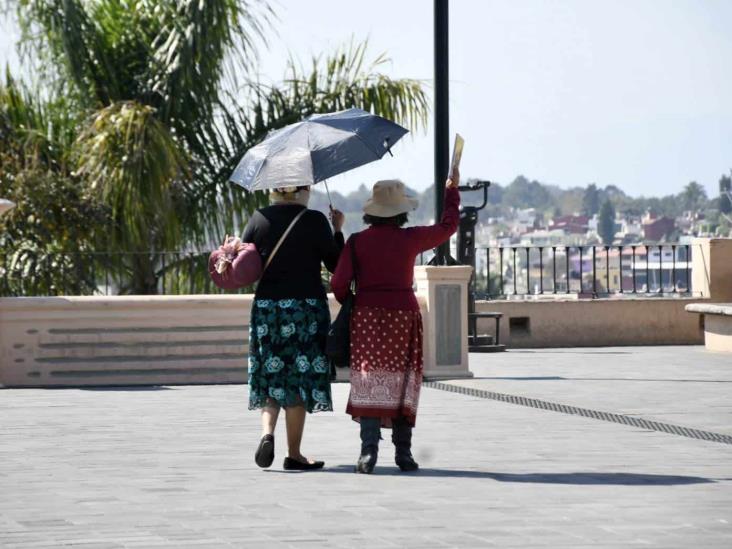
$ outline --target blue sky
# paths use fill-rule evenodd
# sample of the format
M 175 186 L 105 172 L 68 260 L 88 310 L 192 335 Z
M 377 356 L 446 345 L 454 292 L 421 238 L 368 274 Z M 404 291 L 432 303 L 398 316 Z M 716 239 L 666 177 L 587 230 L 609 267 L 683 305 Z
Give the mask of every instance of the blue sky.
M 615 184 L 633 196 L 676 193 L 694 179 L 716 196 L 718 178 L 732 167 L 732 2 L 725 0 L 562 0 L 454 0 L 450 1 L 451 127 L 467 139 L 462 170 L 464 177 L 481 177 L 507 184 L 518 174 L 565 187 L 595 182 L 601 186 Z M 290 52 L 307 64 L 311 55 L 327 52 L 353 39 L 369 38 L 372 57 L 386 51 L 393 61 L 383 69 L 393 76 L 417 78 L 432 86 L 432 2 L 428 0 L 370 0 L 367 4 L 350 0 L 278 0 L 273 6 L 278 16 L 268 49 L 261 51 L 261 78 L 279 80 Z M 394 149 L 396 156 L 340 176 L 332 183 L 345 190 L 383 178 L 398 177 L 417 189 L 433 182 L 432 126 L 405 139 Z M 0 41 L 0 59 L 16 64 L 12 51 L 13 30 L 6 21 Z

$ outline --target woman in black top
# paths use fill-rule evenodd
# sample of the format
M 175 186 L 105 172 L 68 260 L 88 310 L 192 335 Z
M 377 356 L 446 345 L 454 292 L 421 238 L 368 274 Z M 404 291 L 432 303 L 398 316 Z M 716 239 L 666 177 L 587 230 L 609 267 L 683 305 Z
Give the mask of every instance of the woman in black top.
M 321 212 L 307 209 L 309 187 L 294 187 L 272 191 L 271 206 L 260 209 L 251 216 L 242 241 L 255 243 L 265 262 L 292 221 L 305 210 L 281 244 L 258 284 L 252 309 L 249 346 L 249 409 L 261 409 L 263 434 L 254 458 L 259 467 L 269 467 L 274 459 L 274 431 L 280 408 L 285 407 L 288 444 L 288 455 L 284 461 L 284 468 L 302 470 L 323 468 L 323 462 L 309 460 L 299 451 L 307 412 L 332 411 L 329 363 L 324 354 L 325 339 L 330 322 L 328 302 L 321 278 L 321 262 L 333 273 L 345 241 L 341 230 L 345 216 L 337 210 L 330 212 L 335 236 L 326 218 Z

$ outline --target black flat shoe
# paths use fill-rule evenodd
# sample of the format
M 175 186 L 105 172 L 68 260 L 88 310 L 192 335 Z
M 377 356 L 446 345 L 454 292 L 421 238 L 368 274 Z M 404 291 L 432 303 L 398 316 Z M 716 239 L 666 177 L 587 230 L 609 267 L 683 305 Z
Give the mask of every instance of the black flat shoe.
M 258 466 L 262 468 L 267 468 L 273 463 L 274 457 L 274 439 L 273 435 L 269 434 L 263 436 L 255 453 L 255 461 Z
M 289 457 L 285 457 L 283 467 L 286 470 L 302 470 L 302 471 L 323 469 L 324 465 L 324 461 L 316 461 L 312 463 L 307 462 L 303 462 Z
M 360 456 L 355 467 L 355 472 L 363 474 L 371 474 L 375 467 L 377 460 L 377 453 L 373 452 L 366 452 Z

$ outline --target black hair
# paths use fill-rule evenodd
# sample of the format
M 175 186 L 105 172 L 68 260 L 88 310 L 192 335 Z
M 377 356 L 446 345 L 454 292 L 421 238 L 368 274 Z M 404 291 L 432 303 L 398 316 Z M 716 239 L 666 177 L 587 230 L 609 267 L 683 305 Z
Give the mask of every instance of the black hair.
M 381 225 L 393 225 L 398 227 L 402 226 L 408 222 L 408 213 L 402 213 L 395 216 L 387 217 L 382 217 L 366 214 L 362 217 L 365 224 L 374 226 Z

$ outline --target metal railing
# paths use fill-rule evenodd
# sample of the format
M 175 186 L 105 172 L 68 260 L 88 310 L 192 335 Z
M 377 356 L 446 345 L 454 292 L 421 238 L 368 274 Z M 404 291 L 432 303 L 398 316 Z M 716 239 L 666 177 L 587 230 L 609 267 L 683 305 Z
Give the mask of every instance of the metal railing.
M 691 269 L 691 246 L 679 244 L 659 245 L 639 244 L 624 246 L 512 246 L 477 249 L 474 288 L 479 299 L 521 298 L 533 296 L 574 294 L 581 297 L 660 296 L 693 296 Z M 0 296 L 112 295 L 125 294 L 158 294 L 162 295 L 230 293 L 215 287 L 208 274 L 208 251 L 132 253 L 122 252 L 86 252 L 38 253 L 17 251 L 0 253 Z M 424 264 L 430 254 L 421 254 L 415 263 Z M 234 293 L 251 293 L 254 288 L 245 288 Z M 322 277 L 327 287 L 329 279 L 326 271 Z
M 574 294 L 582 297 L 635 296 L 691 296 L 693 292 L 691 280 L 691 245 L 681 244 L 639 244 L 616 246 L 515 246 L 479 248 L 476 259 L 475 288 L 477 297 L 491 299 L 518 296 L 524 296 Z
M 188 251 L 182 252 L 72 252 L 38 253 L 25 251 L 0 253 L 0 296 L 110 295 L 129 294 L 159 294 L 163 295 L 225 293 L 212 283 L 207 268 L 209 252 Z M 235 293 L 246 293 L 250 288 Z

